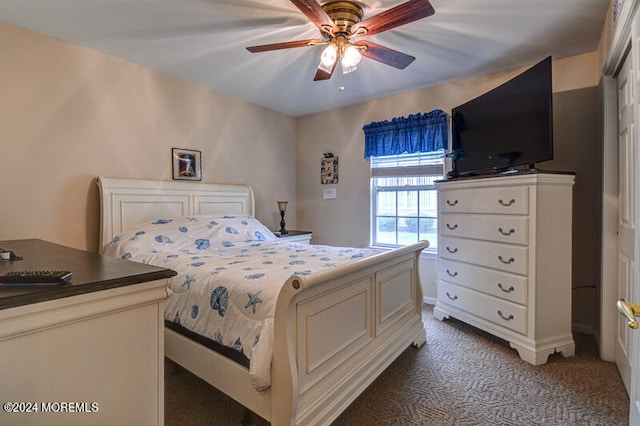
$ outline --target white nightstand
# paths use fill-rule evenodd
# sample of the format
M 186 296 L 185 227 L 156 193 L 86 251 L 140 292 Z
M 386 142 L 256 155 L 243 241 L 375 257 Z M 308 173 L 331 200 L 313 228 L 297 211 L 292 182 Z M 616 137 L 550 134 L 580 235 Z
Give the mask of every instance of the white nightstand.
M 275 231 L 274 234 L 279 238 L 288 242 L 293 242 L 305 244 L 310 244 L 312 237 L 312 232 L 308 231 L 288 230 L 288 233 L 283 235 L 278 231 Z

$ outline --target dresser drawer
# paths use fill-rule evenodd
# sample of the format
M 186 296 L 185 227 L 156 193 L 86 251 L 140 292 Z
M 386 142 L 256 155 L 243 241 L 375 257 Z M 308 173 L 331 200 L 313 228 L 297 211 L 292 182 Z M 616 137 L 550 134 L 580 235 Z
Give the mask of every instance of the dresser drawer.
M 527 308 L 520 305 L 515 304 L 456 285 L 440 281 L 438 289 L 438 301 L 444 303 L 472 314 L 501 326 L 522 334 L 527 334 Z
M 439 241 L 438 252 L 440 258 L 464 262 L 508 272 L 526 275 L 528 271 L 528 248 L 524 246 L 511 245 L 468 239 L 442 236 Z
M 440 217 L 440 231 L 441 235 L 469 238 L 524 245 L 528 245 L 528 216 L 487 215 L 465 214 L 442 214 Z
M 440 190 L 438 194 L 439 213 L 465 213 L 512 214 L 525 215 L 529 213 L 529 187 L 513 186 L 515 187 L 486 188 L 478 189 L 462 189 Z
M 442 259 L 439 263 L 438 268 L 438 279 L 456 284 L 501 298 L 516 303 L 527 305 L 527 287 L 528 281 L 527 277 L 498 271 L 464 263 L 447 260 Z

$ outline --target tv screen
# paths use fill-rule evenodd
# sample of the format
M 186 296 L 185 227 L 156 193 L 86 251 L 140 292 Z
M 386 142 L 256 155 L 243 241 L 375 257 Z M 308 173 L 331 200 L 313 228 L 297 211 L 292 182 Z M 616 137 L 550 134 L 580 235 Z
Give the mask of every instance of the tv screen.
M 551 58 L 550 56 L 509 81 L 486 93 L 452 110 L 452 153 L 456 159 L 454 173 L 462 175 L 490 171 L 502 172 L 512 170 L 519 166 L 532 166 L 537 163 L 553 159 L 553 124 Z

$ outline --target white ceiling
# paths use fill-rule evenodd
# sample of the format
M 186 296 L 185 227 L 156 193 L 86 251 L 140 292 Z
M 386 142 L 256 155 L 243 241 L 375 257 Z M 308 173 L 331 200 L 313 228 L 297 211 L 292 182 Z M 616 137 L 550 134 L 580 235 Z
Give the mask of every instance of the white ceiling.
M 416 57 L 415 61 L 402 71 L 364 57 L 356 72 L 343 76 L 338 67 L 329 81 L 313 82 L 322 46 L 307 47 L 259 53 L 248 53 L 246 46 L 320 37 L 317 28 L 288 0 L 0 0 L 0 19 L 27 28 L 148 67 L 292 116 L 303 115 L 458 80 L 531 65 L 551 54 L 554 59 L 596 51 L 610 0 L 431 0 L 436 15 L 371 37 L 371 41 Z M 365 19 L 406 0 L 363 0 Z

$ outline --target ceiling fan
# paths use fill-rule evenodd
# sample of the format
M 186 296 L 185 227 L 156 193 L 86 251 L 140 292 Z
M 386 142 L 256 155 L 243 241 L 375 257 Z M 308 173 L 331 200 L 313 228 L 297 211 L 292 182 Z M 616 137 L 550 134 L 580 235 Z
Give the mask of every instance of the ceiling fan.
M 291 2 L 315 24 L 321 32 L 322 38 L 293 41 L 247 47 L 247 50 L 253 53 L 307 46 L 327 45 L 322 54 L 314 81 L 330 79 L 338 62 L 341 61 L 343 74 L 354 71 L 362 56 L 367 57 L 399 69 L 404 69 L 416 59 L 414 57 L 377 44 L 362 38 L 383 32 L 433 15 L 435 11 L 428 0 L 410 0 L 362 21 L 363 9 L 355 1 L 332 1 L 321 5 L 314 0 L 291 0 Z

